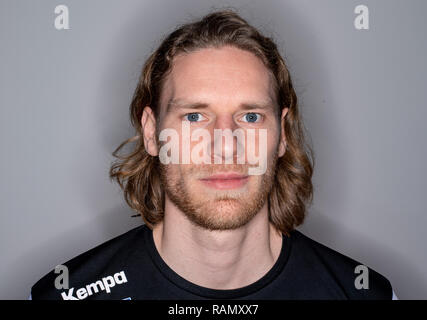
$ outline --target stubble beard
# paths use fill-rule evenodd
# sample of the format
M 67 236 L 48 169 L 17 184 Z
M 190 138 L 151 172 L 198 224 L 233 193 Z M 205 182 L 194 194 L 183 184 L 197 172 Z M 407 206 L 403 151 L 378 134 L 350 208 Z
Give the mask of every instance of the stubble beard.
M 190 181 L 186 177 L 198 176 L 197 173 L 204 172 L 203 166 L 199 165 L 191 166 L 185 170 L 174 170 L 173 165 L 165 165 L 160 162 L 160 177 L 165 193 L 176 207 L 183 212 L 190 222 L 199 227 L 210 230 L 231 230 L 239 228 L 245 225 L 252 220 L 265 204 L 272 189 L 275 177 L 275 173 L 278 157 L 276 151 L 273 156 L 269 159 L 266 172 L 260 176 L 250 176 L 250 179 L 259 180 L 256 184 L 252 183 L 250 188 L 255 189 L 245 193 L 240 190 L 221 190 L 217 192 L 213 191 L 209 193 L 207 199 L 201 199 L 203 192 L 199 192 L 189 185 Z M 242 165 L 212 165 L 205 168 L 211 173 L 222 171 L 233 171 L 242 172 L 248 166 Z

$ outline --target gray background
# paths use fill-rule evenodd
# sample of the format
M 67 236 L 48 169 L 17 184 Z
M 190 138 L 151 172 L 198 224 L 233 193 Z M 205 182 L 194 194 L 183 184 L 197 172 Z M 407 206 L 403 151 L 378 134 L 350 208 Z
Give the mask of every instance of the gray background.
M 148 55 L 177 24 L 205 14 L 213 7 L 234 6 L 251 23 L 276 39 L 289 66 L 299 98 L 306 126 L 310 133 L 317 159 L 314 176 L 315 198 L 302 231 L 313 238 L 377 270 L 389 279 L 399 299 L 427 299 L 426 208 L 427 155 L 426 142 L 426 59 L 427 1 L 317 1 L 129 1 L 0 1 L 0 104 L 1 190 L 0 245 L 0 299 L 26 299 L 33 284 L 56 265 L 140 224 L 140 219 L 129 217 L 133 213 L 125 204 L 119 187 L 109 182 L 108 170 L 113 159 L 111 153 L 119 143 L 133 134 L 128 119 L 128 108 L 142 64 Z M 368 5 L 370 12 L 370 30 L 356 30 L 353 25 L 355 7 L 358 3 Z M 70 30 L 57 31 L 54 27 L 55 5 L 66 4 L 70 11 Z

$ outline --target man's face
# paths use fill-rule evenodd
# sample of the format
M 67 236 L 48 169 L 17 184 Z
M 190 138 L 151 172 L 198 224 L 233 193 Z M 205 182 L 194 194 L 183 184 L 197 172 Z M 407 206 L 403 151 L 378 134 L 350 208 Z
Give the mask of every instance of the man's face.
M 179 149 L 181 153 L 202 145 L 201 151 L 207 158 L 211 159 L 211 163 L 194 163 L 192 157 L 188 164 L 161 164 L 161 179 L 167 195 L 174 204 L 196 225 L 212 230 L 223 230 L 239 228 L 249 222 L 265 204 L 271 189 L 277 160 L 284 152 L 279 150 L 281 120 L 278 115 L 278 108 L 274 94 L 272 79 L 262 61 L 249 52 L 228 46 L 218 49 L 210 48 L 175 57 L 172 70 L 166 81 L 162 91 L 159 130 L 174 129 L 179 135 Z M 214 150 L 215 138 L 214 130 L 240 130 L 254 132 L 255 145 L 248 145 L 249 141 L 244 139 L 246 153 L 255 148 L 257 153 L 265 152 L 266 171 L 260 175 L 249 175 L 248 168 L 258 166 L 248 163 L 248 155 L 244 154 L 245 164 L 237 163 L 237 137 L 231 145 L 222 140 L 222 147 Z M 184 133 L 182 125 L 184 120 L 191 133 L 201 128 L 210 134 L 211 139 L 192 141 Z M 260 131 L 266 133 L 266 142 L 260 139 Z M 158 150 L 167 143 L 157 140 Z M 226 164 L 227 157 L 232 159 L 233 164 Z M 189 149 L 184 148 L 186 142 Z M 264 149 L 259 146 L 264 143 Z

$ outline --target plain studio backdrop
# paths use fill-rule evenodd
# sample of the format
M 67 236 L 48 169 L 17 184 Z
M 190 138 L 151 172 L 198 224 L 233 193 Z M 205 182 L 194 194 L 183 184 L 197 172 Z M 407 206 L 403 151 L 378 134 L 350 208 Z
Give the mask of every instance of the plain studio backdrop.
M 276 40 L 291 72 L 305 123 L 315 152 L 314 199 L 304 225 L 299 229 L 312 238 L 377 270 L 389 278 L 399 299 L 427 299 L 427 250 L 426 181 L 427 91 L 426 1 L 321 0 L 237 1 L 100 1 L 29 1 L 2 0 L 0 6 L 0 104 L 1 187 L 0 254 L 0 299 L 27 299 L 32 284 L 57 265 L 142 223 L 142 219 L 129 217 L 135 213 L 126 205 L 119 187 L 109 181 L 108 171 L 113 158 L 111 154 L 119 143 L 135 134 L 129 123 L 128 108 L 143 62 L 175 26 L 206 14 L 212 9 L 233 6 L 249 22 Z M 369 30 L 355 29 L 355 9 L 361 3 L 369 8 Z M 54 23 L 57 5 L 66 5 L 69 11 L 69 30 L 57 30 Z

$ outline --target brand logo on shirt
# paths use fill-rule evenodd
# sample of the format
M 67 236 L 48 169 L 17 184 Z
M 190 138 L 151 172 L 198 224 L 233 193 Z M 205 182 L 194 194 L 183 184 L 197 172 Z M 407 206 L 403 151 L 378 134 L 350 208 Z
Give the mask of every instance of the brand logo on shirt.
M 121 272 L 116 273 L 112 276 L 103 277 L 103 278 L 95 282 L 89 284 L 84 287 L 75 290 L 74 287 L 69 289 L 68 292 L 62 292 L 61 295 L 64 300 L 82 300 L 97 293 L 104 291 L 109 294 L 114 286 L 122 284 L 128 282 L 124 271 L 119 271 Z

